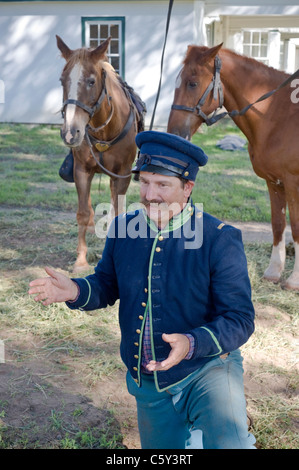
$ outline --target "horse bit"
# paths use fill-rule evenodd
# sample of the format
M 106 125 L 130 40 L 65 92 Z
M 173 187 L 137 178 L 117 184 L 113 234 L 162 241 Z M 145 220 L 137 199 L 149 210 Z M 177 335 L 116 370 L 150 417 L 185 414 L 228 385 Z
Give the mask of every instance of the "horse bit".
M 133 124 L 134 118 L 134 111 L 133 106 L 130 105 L 130 115 L 123 129 L 117 137 L 110 141 L 101 141 L 89 134 L 89 131 L 97 132 L 105 127 L 110 121 L 113 115 L 114 109 L 112 99 L 112 97 L 108 95 L 106 85 L 106 72 L 103 68 L 102 73 L 102 91 L 97 101 L 94 106 L 90 107 L 79 101 L 74 99 L 68 99 L 64 101 L 61 110 L 62 116 L 64 119 L 64 110 L 67 104 L 73 104 L 79 107 L 89 114 L 90 119 L 89 122 L 97 111 L 101 106 L 106 96 L 110 109 L 109 116 L 103 124 L 96 128 L 92 127 L 88 122 L 85 129 L 85 139 L 90 149 L 92 155 L 97 165 L 107 174 L 112 177 L 121 178 L 125 179 L 131 176 L 131 173 L 126 175 L 119 175 L 106 169 L 103 164 L 103 153 L 107 150 L 114 144 L 121 140 L 127 133 Z M 99 160 L 97 160 L 93 150 L 93 144 L 99 152 Z

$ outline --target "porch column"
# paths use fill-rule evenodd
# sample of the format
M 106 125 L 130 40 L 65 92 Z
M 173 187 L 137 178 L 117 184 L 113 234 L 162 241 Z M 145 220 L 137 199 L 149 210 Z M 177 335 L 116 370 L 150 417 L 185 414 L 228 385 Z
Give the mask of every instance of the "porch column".
M 272 30 L 274 31 L 269 31 L 268 36 L 268 55 L 269 63 L 268 65 L 277 69 L 279 69 L 280 65 L 280 39 L 281 33 L 277 30 Z
M 207 45 L 207 40 L 206 29 L 204 21 L 204 9 L 205 5 L 203 1 L 199 0 L 195 0 L 194 3 L 194 20 L 193 29 L 194 33 L 193 33 L 195 41 L 195 44 L 200 45 Z

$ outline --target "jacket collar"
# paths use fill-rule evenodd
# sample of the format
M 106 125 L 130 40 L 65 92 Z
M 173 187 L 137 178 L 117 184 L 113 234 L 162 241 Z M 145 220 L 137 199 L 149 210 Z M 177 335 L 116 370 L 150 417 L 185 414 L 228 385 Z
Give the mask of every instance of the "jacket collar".
M 167 233 L 172 232 L 178 229 L 184 225 L 190 218 L 193 214 L 194 208 L 191 201 L 188 201 L 183 210 L 177 215 L 172 218 L 169 222 L 163 229 L 159 229 L 153 220 L 148 217 L 145 210 L 143 208 L 143 213 L 148 225 L 153 232 L 158 233 Z

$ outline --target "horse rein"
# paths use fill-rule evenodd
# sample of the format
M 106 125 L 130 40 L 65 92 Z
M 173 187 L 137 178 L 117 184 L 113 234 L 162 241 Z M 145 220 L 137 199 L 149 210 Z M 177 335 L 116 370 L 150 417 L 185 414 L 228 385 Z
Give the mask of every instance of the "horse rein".
M 126 175 L 119 175 L 106 169 L 103 164 L 103 153 L 123 138 L 128 132 L 133 124 L 135 115 L 133 107 L 130 104 L 130 112 L 129 117 L 123 129 L 117 137 L 110 141 L 101 141 L 89 134 L 89 131 L 96 132 L 102 129 L 108 125 L 112 118 L 114 110 L 112 99 L 108 94 L 106 86 L 106 72 L 103 68 L 102 73 L 102 91 L 97 101 L 93 107 L 88 106 L 78 100 L 72 99 L 68 99 L 64 101 L 61 110 L 62 116 L 64 119 L 64 109 L 67 104 L 74 104 L 89 114 L 90 120 L 101 106 L 106 96 L 109 106 L 110 104 L 110 112 L 108 117 L 104 123 L 95 129 L 88 123 L 85 129 L 85 139 L 90 149 L 92 155 L 97 165 L 107 174 L 112 177 L 121 178 L 125 179 L 131 176 L 131 173 Z M 97 159 L 93 150 L 93 144 L 99 153 L 99 160 Z
M 203 118 L 207 126 L 209 126 L 215 123 L 224 117 L 228 115 L 229 117 L 242 116 L 254 105 L 268 98 L 273 94 L 288 84 L 293 80 L 299 76 L 299 69 L 290 76 L 280 85 L 275 89 L 266 93 L 254 102 L 248 105 L 241 110 L 233 110 L 230 112 L 225 112 L 218 114 L 216 114 L 219 109 L 223 107 L 224 97 L 220 74 L 221 66 L 221 60 L 218 54 L 215 58 L 215 71 L 211 82 L 203 94 L 198 103 L 194 108 L 181 105 L 172 104 L 171 109 L 177 110 L 181 110 L 193 113 Z M 211 117 L 209 117 L 202 111 L 201 106 L 203 106 L 208 95 L 213 89 L 213 97 L 215 101 L 217 98 L 217 94 L 219 94 L 219 104 L 213 113 Z

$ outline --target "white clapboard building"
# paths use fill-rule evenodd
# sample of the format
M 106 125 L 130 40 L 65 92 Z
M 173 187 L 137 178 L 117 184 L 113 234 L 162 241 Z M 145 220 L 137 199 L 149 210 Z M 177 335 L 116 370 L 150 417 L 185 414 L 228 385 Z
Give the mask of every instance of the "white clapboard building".
M 0 1 L 0 122 L 46 123 L 61 124 L 60 106 L 63 99 L 59 79 L 64 62 L 56 46 L 55 34 L 59 35 L 73 49 L 83 46 L 92 47 L 97 45 L 108 36 L 112 36 L 108 58 L 120 74 L 139 94 L 148 107 L 147 124 L 150 120 L 160 78 L 160 68 L 169 0 L 125 1 L 120 0 L 100 1 L 49 1 Z M 223 42 L 224 46 L 262 61 L 271 66 L 291 72 L 299 68 L 299 0 L 174 0 L 165 54 L 161 92 L 155 119 L 155 126 L 166 126 L 173 96 L 175 79 L 189 44 L 212 46 Z

